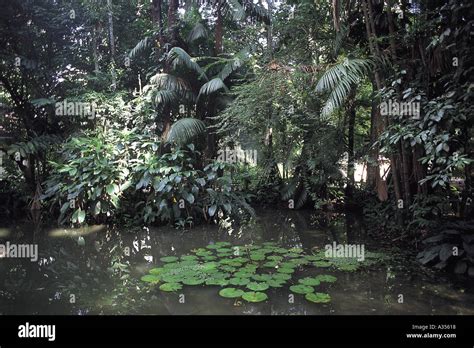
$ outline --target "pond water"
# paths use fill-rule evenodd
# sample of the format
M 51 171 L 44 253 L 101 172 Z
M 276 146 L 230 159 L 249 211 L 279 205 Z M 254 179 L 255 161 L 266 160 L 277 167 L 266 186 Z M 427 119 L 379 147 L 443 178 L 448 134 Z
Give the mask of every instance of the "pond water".
M 71 229 L 36 227 L 27 223 L 0 229 L 0 243 L 38 243 L 39 259 L 37 263 L 26 259 L 0 258 L 0 314 L 184 314 L 188 315 L 227 314 L 303 315 L 324 314 L 474 314 L 474 290 L 465 284 L 428 272 L 409 260 L 409 256 L 401 250 L 381 248 L 366 235 L 362 226 L 341 214 L 316 218 L 304 212 L 260 211 L 254 223 L 240 225 L 227 222 L 220 225 L 207 225 L 188 230 L 177 230 L 171 227 L 147 228 L 130 227 L 110 228 L 99 226 L 75 230 Z M 335 241 L 339 243 L 364 243 L 366 250 L 382 252 L 390 256 L 390 260 L 353 271 L 343 271 L 331 268 L 322 269 L 302 267 L 296 270 L 296 279 L 321 274 L 329 274 L 337 277 L 337 282 L 321 284 L 321 291 L 330 294 L 330 303 L 311 303 L 304 296 L 292 293 L 287 285 L 280 288 L 271 288 L 265 291 L 269 298 L 265 302 L 255 303 L 218 296 L 219 286 L 186 286 L 175 292 L 164 292 L 139 280 L 152 268 L 163 263 L 158 260 L 164 256 L 188 254 L 192 249 L 205 247 L 209 244 L 224 241 L 236 245 L 259 244 L 270 241 L 286 248 L 302 248 L 308 255 Z

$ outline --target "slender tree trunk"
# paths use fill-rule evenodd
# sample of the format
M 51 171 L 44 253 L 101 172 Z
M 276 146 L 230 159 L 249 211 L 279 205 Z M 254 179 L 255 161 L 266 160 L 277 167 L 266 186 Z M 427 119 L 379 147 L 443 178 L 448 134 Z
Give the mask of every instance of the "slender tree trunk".
M 168 30 L 170 37 L 170 42 L 172 46 L 176 46 L 177 42 L 178 33 L 177 22 L 178 21 L 177 14 L 179 4 L 179 0 L 169 0 L 168 15 Z
M 153 0 L 152 5 L 152 19 L 154 24 L 158 29 L 158 40 L 161 47 L 164 43 L 163 32 L 163 28 L 162 7 L 162 0 Z
M 115 60 L 115 41 L 114 34 L 113 21 L 113 17 L 112 0 L 107 0 L 108 17 L 109 35 L 110 50 L 111 58 L 111 63 L 112 85 L 112 89 L 115 90 L 116 88 L 116 81 Z
M 355 94 L 354 88 L 349 98 L 348 105 L 346 110 L 348 127 L 347 132 L 347 150 L 348 154 L 347 171 L 348 180 L 346 186 L 345 194 L 347 203 L 353 199 L 353 192 L 355 184 L 355 180 L 354 176 L 355 172 L 355 168 L 354 137 L 355 121 L 356 117 Z
M 273 33 L 272 16 L 273 4 L 273 0 L 267 0 L 268 9 L 269 23 L 267 26 L 267 43 L 269 56 L 270 60 L 273 60 Z
M 92 35 L 93 55 L 94 67 L 94 71 L 96 74 L 100 71 L 98 53 L 98 23 L 95 23 L 93 29 Z
M 332 0 L 332 9 L 333 23 L 335 31 L 338 32 L 340 31 L 340 17 L 339 19 L 340 13 L 339 4 L 339 0 Z

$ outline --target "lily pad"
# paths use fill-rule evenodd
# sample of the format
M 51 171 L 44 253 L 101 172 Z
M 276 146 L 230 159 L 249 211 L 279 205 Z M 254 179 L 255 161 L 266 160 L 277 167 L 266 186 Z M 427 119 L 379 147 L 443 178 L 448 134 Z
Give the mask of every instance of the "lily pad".
M 282 267 L 284 268 L 279 268 L 278 267 L 277 272 L 281 273 L 290 274 L 294 273 L 296 271 L 292 268 L 288 268 Z
M 157 275 L 152 274 L 148 274 L 141 277 L 141 280 L 145 282 L 152 283 L 158 283 L 160 281 L 160 277 Z
M 208 278 L 205 282 L 206 285 L 211 286 L 213 285 L 218 286 L 227 286 L 229 283 L 229 281 L 225 279 L 221 278 Z
M 182 285 L 178 283 L 164 283 L 158 288 L 161 290 L 167 292 L 174 292 L 179 290 L 182 289 Z
M 310 286 L 304 285 L 292 285 L 294 286 L 290 286 L 290 290 L 295 293 L 301 294 L 305 294 L 309 293 L 314 292 L 314 288 Z
M 269 285 L 269 287 L 278 288 L 283 287 L 286 281 L 282 280 L 277 280 L 271 279 L 266 282 L 267 285 Z
M 187 278 L 183 279 L 182 283 L 186 285 L 199 285 L 204 283 L 205 281 L 204 279 L 200 278 L 196 278 L 192 277 L 194 278 Z
M 254 261 L 261 261 L 265 260 L 265 255 L 263 254 L 255 254 L 255 253 L 250 255 L 250 259 Z
M 331 283 L 336 281 L 338 279 L 334 276 L 330 275 L 317 275 L 315 279 L 319 280 L 321 282 L 329 282 Z
M 269 285 L 265 283 L 251 282 L 246 285 L 246 287 L 249 289 L 253 291 L 263 291 L 268 289 L 269 287 Z
M 323 268 L 330 267 L 331 265 L 331 263 L 326 261 L 316 261 L 312 263 L 314 264 L 313 265 L 317 267 Z
M 249 302 L 255 303 L 264 301 L 268 299 L 268 297 L 265 293 L 261 292 L 245 292 L 242 296 L 243 299 Z
M 165 272 L 164 268 L 154 268 L 149 270 L 149 273 L 153 275 L 159 275 Z
M 275 280 L 280 281 L 278 280 L 285 281 L 286 281 L 292 278 L 293 277 L 289 274 L 283 273 L 276 273 L 272 275 L 272 279 Z
M 219 295 L 226 298 L 236 298 L 241 297 L 244 293 L 244 291 L 239 289 L 233 288 L 225 288 L 219 291 Z
M 305 296 L 306 299 L 311 302 L 318 303 L 327 303 L 331 301 L 331 298 L 329 294 L 323 293 L 307 293 Z
M 272 276 L 268 274 L 254 274 L 256 275 L 252 275 L 252 279 L 256 280 L 257 281 L 265 282 L 272 279 Z
M 197 258 L 196 256 L 192 255 L 184 255 L 180 257 L 181 260 L 188 261 L 196 260 Z

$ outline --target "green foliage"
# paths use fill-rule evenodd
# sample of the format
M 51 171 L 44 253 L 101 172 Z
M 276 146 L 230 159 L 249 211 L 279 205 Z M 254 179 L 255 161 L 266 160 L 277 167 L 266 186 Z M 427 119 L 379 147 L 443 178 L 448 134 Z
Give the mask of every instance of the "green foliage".
M 199 285 L 227 287 L 230 283 L 233 287 L 219 289 L 219 296 L 227 298 L 242 298 L 249 302 L 260 302 L 265 300 L 269 297 L 262 292 L 271 288 L 280 288 L 286 286 L 291 280 L 296 272 L 308 267 L 318 268 L 317 260 L 325 259 L 324 252 L 314 255 L 305 254 L 302 249 L 296 248 L 289 249 L 281 247 L 272 242 L 267 242 L 261 245 L 256 244 L 244 245 L 232 245 L 227 242 L 218 242 L 202 248 L 193 249 L 190 253 L 180 256 L 167 256 L 159 258 L 164 264 L 157 268 L 151 268 L 148 275 L 141 277 L 142 281 L 156 286 L 161 283 L 159 288 L 164 291 L 175 291 L 181 289 L 182 285 L 194 286 Z M 323 287 L 322 283 L 334 283 L 338 278 L 328 274 L 320 274 L 314 277 L 306 277 L 298 280 L 298 284 L 290 285 L 289 290 L 298 294 L 305 294 L 314 293 L 313 285 Z M 326 263 L 342 271 L 354 271 L 354 260 L 332 258 Z M 385 259 L 382 254 L 367 252 L 365 261 L 362 265 L 370 265 Z M 329 302 L 329 295 L 316 293 L 316 297 L 306 298 L 312 302 Z M 276 267 L 270 268 L 266 266 L 267 260 L 274 260 Z M 211 255 L 215 256 L 213 261 L 208 261 Z M 259 255 L 264 257 L 252 258 L 252 255 Z M 281 273 L 281 269 L 289 271 Z
M 57 161 L 51 161 L 52 173 L 46 182 L 46 189 L 42 199 L 49 199 L 50 203 L 59 205 L 60 209 L 59 222 L 63 224 L 67 219 L 73 223 L 81 224 L 87 220 L 99 222 L 115 214 L 119 209 L 122 195 L 132 184 L 132 175 L 129 168 L 129 161 L 137 145 L 136 140 L 145 137 L 137 135 L 130 131 L 109 131 L 102 133 L 95 134 L 89 133 L 75 137 L 71 137 L 64 145 L 61 150 Z
M 445 269 L 458 274 L 467 274 L 472 277 L 474 276 L 474 236 L 473 232 L 474 228 L 474 222 L 470 221 L 462 222 L 448 222 L 437 228 L 437 232 L 432 236 L 423 240 L 424 250 L 418 253 L 417 260 L 424 265 L 430 265 L 437 269 Z

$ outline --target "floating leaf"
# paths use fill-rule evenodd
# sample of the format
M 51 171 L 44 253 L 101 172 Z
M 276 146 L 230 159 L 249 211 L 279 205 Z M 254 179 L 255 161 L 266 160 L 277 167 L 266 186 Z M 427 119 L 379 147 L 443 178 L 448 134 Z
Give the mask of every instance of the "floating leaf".
M 330 298 L 329 294 L 323 293 L 307 293 L 305 296 L 306 299 L 311 302 L 318 303 L 327 303 L 331 301 L 331 296 Z
M 199 285 L 204 283 L 205 281 L 204 279 L 192 277 L 193 278 L 187 278 L 183 279 L 182 283 L 186 285 Z
M 141 277 L 141 280 L 145 282 L 152 283 L 158 283 L 160 281 L 160 277 L 156 276 L 158 275 L 149 274 Z
M 270 279 L 272 280 L 269 280 L 265 283 L 271 287 L 278 288 L 282 287 L 285 283 L 287 281 L 282 280 L 278 280 Z
M 270 287 L 265 283 L 251 282 L 246 285 L 247 288 L 254 291 L 263 291 L 268 289 Z
M 330 267 L 331 265 L 331 263 L 326 261 L 316 261 L 312 263 L 314 264 L 313 265 L 317 267 L 323 268 Z
M 178 283 L 164 283 L 158 288 L 161 290 L 167 292 L 174 292 L 179 290 L 182 289 L 182 285 Z
M 259 292 L 245 292 L 242 296 L 243 299 L 249 302 L 253 302 L 253 303 L 257 302 L 261 302 L 267 300 L 268 298 L 268 297 L 265 293 Z
M 290 290 L 295 293 L 301 294 L 305 294 L 309 293 L 314 292 L 314 288 L 310 286 L 304 285 L 292 285 L 294 286 L 290 286 Z
M 154 268 L 149 270 L 149 273 L 153 275 L 159 275 L 163 273 L 165 271 L 164 268 Z
M 277 272 L 281 273 L 285 273 L 288 274 L 294 273 L 295 270 L 292 268 L 279 268 L 278 267 Z
M 244 291 L 239 289 L 233 288 L 225 288 L 219 291 L 219 295 L 226 298 L 236 298 L 241 297 L 244 293 Z
M 210 286 L 214 285 L 219 286 L 226 286 L 229 284 L 228 280 L 221 278 L 208 278 L 205 283 L 205 284 Z
M 330 275 L 319 275 L 315 278 L 321 282 L 329 282 L 331 283 L 336 281 L 338 279 L 334 276 Z

